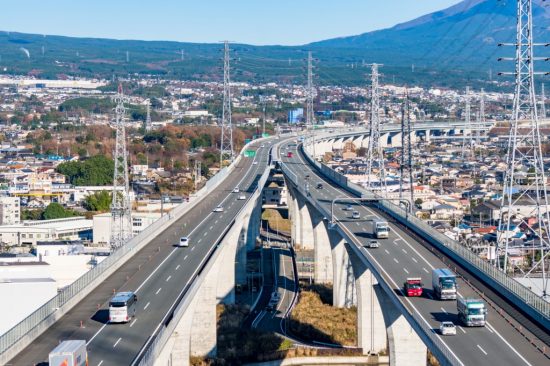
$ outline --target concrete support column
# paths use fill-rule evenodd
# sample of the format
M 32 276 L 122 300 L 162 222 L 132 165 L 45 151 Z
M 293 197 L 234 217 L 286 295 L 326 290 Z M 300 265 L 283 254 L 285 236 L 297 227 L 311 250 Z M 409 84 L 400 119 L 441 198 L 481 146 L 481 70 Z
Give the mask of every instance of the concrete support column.
M 237 263 L 238 242 L 240 231 L 236 227 L 231 230 L 225 238 L 222 244 L 220 260 L 217 264 L 218 270 L 219 270 L 218 277 L 216 297 L 217 303 L 231 304 L 235 303 L 235 295 L 236 273 L 245 263 Z M 244 268 L 244 272 L 246 273 L 246 268 Z
M 389 133 L 382 133 L 380 137 L 380 146 L 384 147 L 388 147 L 388 139 L 390 135 Z
M 307 211 L 312 215 L 311 220 L 313 225 L 314 247 L 314 266 L 315 264 L 314 275 L 315 283 L 329 284 L 333 282 L 333 268 L 331 248 L 328 232 L 327 223 L 323 220 L 323 216 L 319 214 L 316 210 L 311 209 Z
M 299 214 L 299 223 L 297 227 L 299 231 L 297 232 L 298 238 L 296 246 L 302 249 L 309 250 L 314 250 L 314 233 L 312 221 L 311 217 L 310 212 L 304 199 L 300 197 L 296 197 Z
M 260 233 L 261 214 L 262 210 L 261 205 L 261 200 L 262 199 L 258 198 L 259 201 L 256 204 L 249 217 L 247 225 L 247 229 L 246 246 L 248 252 L 254 249 L 256 245 L 257 239 L 259 237 Z
M 247 263 L 247 256 L 249 235 L 250 215 L 246 215 L 243 221 L 242 229 L 241 229 L 239 234 L 237 251 L 236 266 L 236 283 L 242 285 L 247 283 L 246 269 Z
M 356 282 L 357 296 L 357 318 L 358 342 L 357 346 L 363 348 L 363 354 L 367 354 L 371 352 L 376 353 L 383 351 L 387 349 L 387 344 L 386 325 L 379 297 L 376 290 L 379 286 L 374 276 L 364 263 L 358 258 L 348 242 L 346 248 L 351 261 Z
M 402 147 L 402 134 L 403 133 L 399 132 L 391 136 L 391 146 L 394 147 Z
M 345 243 L 338 233 L 332 230 L 329 230 L 329 237 L 332 250 L 333 276 L 333 306 L 341 308 L 345 307 L 348 308 L 357 304 L 357 298 L 352 266 L 350 259 L 345 247 Z
M 425 133 L 425 140 L 426 142 L 430 142 L 431 140 L 431 130 L 427 129 Z

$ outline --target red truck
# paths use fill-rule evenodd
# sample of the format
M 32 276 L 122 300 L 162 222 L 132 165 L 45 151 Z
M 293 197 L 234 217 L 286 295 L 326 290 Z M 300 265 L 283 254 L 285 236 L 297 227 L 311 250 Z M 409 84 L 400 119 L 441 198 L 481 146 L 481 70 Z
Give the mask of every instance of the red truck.
M 406 282 L 404 284 L 404 291 L 408 297 L 418 297 L 422 296 L 423 289 L 423 285 L 421 281 L 421 278 L 417 277 L 419 278 L 407 278 Z
M 288 152 L 287 155 L 288 158 L 292 158 L 293 157 L 293 153 L 292 152 Z

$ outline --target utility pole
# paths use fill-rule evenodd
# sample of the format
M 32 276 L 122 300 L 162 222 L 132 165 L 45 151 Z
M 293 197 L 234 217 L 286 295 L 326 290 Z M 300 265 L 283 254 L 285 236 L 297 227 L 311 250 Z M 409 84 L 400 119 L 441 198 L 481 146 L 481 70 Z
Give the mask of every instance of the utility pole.
M 230 54 L 229 41 L 224 41 L 223 76 L 223 103 L 221 127 L 220 154 L 220 168 L 223 168 L 223 162 L 227 159 L 232 162 L 234 156 L 233 139 L 232 129 L 231 108 L 230 70 Z
M 307 67 L 307 89 L 306 93 L 307 97 L 306 104 L 306 131 L 311 132 L 313 151 L 313 158 L 316 159 L 315 148 L 315 134 L 314 127 L 313 104 L 314 93 L 313 78 L 313 63 L 312 52 L 310 51 L 308 52 Z
M 125 109 L 124 104 L 128 99 L 123 95 L 122 84 L 119 84 L 117 93 L 114 98 L 116 105 L 114 127 L 116 131 L 116 135 L 115 150 L 113 154 L 114 162 L 114 171 L 111 210 L 111 231 L 110 242 L 111 252 L 123 246 L 132 236 L 131 202 L 129 193 L 128 156 L 126 145 L 126 138 L 124 122 L 125 118 Z
M 369 134 L 367 158 L 367 185 L 369 189 L 373 189 L 375 181 L 372 176 L 376 170 L 376 177 L 378 182 L 378 186 L 383 193 L 386 194 L 386 178 L 384 152 L 380 142 L 380 116 L 379 73 L 378 68 L 383 65 L 377 64 L 371 64 L 371 94 L 370 117 Z
M 461 153 L 463 162 L 465 159 L 467 154 L 470 154 L 470 150 L 473 148 L 473 144 L 471 124 L 471 113 L 470 94 L 470 90 L 467 85 L 465 96 L 465 112 L 464 110 L 465 118 L 465 127 L 463 130 L 463 136 L 462 151 Z M 470 129 L 469 137 L 466 136 L 466 128 Z
M 144 125 L 145 132 L 150 132 L 152 129 L 152 123 L 150 113 L 150 101 L 151 100 L 147 99 L 146 104 L 146 114 L 145 127 Z
M 400 194 L 399 198 L 402 202 L 404 199 L 405 178 L 407 179 L 410 192 L 409 198 L 410 200 L 410 208 L 413 209 L 414 201 L 413 169 L 412 158 L 412 133 L 410 115 L 410 107 L 408 95 L 408 91 L 406 93 L 402 108 L 401 131 L 401 140 L 402 144 L 401 151 L 400 174 Z
M 533 56 L 534 46 L 548 46 L 548 43 L 537 44 L 533 42 L 533 33 L 532 0 L 518 0 L 517 15 L 517 38 L 515 43 L 502 45 L 515 47 L 516 53 L 515 58 L 500 58 L 499 60 L 515 60 L 515 73 L 499 73 L 507 75 L 514 75 L 516 79 L 515 86 L 513 115 L 509 131 L 508 146 L 508 151 L 506 163 L 507 170 L 503 187 L 501 215 L 497 241 L 496 266 L 508 273 L 508 250 L 512 239 L 510 234 L 513 229 L 521 227 L 534 242 L 532 253 L 532 268 L 524 274 L 524 277 L 542 277 L 542 289 L 543 297 L 547 297 L 548 279 L 546 264 L 549 252 L 546 248 L 550 245 L 549 229 L 550 216 L 547 210 L 548 204 L 548 192 L 541 143 L 542 139 L 537 112 L 537 100 L 535 92 L 534 76 L 542 74 L 534 71 L 534 62 L 549 59 Z M 516 222 L 512 222 L 512 213 L 516 213 L 520 198 L 522 202 L 528 201 L 533 208 L 530 213 L 523 215 L 514 215 Z M 499 255 L 502 251 L 504 255 L 504 262 L 499 261 Z M 540 259 L 535 259 L 537 250 L 540 255 Z M 526 180 L 524 174 L 527 169 L 527 175 Z

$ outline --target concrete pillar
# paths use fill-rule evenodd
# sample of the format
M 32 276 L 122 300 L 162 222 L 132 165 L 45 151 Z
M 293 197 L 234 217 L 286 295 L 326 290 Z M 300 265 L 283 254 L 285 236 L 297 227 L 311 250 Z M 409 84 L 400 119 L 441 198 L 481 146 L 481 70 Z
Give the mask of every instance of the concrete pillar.
M 426 142 L 430 142 L 431 140 L 431 130 L 427 129 L 426 128 L 425 136 L 425 140 Z
M 314 275 L 315 283 L 330 284 L 333 280 L 333 268 L 331 248 L 328 232 L 327 223 L 323 220 L 323 216 L 318 213 L 314 208 L 309 210 L 312 216 L 311 219 L 313 225 L 314 247 L 314 262 L 315 266 Z
M 175 330 L 167 342 L 163 350 L 155 361 L 154 366 L 189 366 L 191 354 L 190 349 L 191 330 L 192 320 L 194 313 L 194 306 L 197 302 L 193 302 L 188 309 L 183 315 Z
M 394 147 L 401 147 L 402 145 L 402 134 L 403 133 L 399 132 L 395 134 L 392 134 L 391 139 L 391 146 Z
M 302 197 L 296 197 L 299 214 L 299 224 L 297 228 L 299 230 L 297 233 L 299 240 L 296 244 L 299 248 L 306 250 L 314 250 L 314 237 L 313 226 L 311 218 L 310 211 L 305 201 Z
M 291 241 L 293 246 L 297 247 L 297 244 L 300 240 L 299 236 L 301 231 L 300 222 L 300 214 L 296 197 L 292 193 L 290 188 L 289 191 L 289 198 L 288 202 L 289 210 L 289 218 L 291 221 Z
M 388 133 L 382 133 L 380 137 L 380 146 L 384 147 L 388 147 L 388 138 L 390 134 Z
M 383 351 L 387 349 L 387 344 L 386 325 L 381 305 L 378 294 L 376 290 L 379 286 L 374 276 L 364 263 L 357 256 L 348 242 L 346 246 L 353 268 L 354 276 L 356 281 L 357 301 L 357 323 L 358 342 L 357 346 L 363 348 L 363 354 L 367 354 L 371 352 L 376 353 Z
M 236 283 L 242 285 L 247 283 L 246 267 L 247 265 L 247 253 L 249 249 L 248 247 L 249 235 L 250 215 L 246 215 L 243 220 L 243 224 L 239 234 L 238 241 L 237 253 L 236 264 Z
M 246 227 L 247 227 L 246 233 L 247 233 L 246 241 L 246 245 L 247 251 L 251 251 L 256 247 L 257 239 L 260 234 L 261 214 L 262 210 L 261 205 L 261 198 L 259 198 L 254 208 L 250 214 Z
M 405 318 L 395 306 L 382 289 L 378 288 L 377 294 L 384 310 L 384 318 L 387 325 L 387 332 L 390 361 L 390 366 L 406 366 L 425 365 L 427 358 L 427 348 L 420 338 Z
M 216 292 L 216 299 L 217 303 L 231 304 L 235 303 L 235 289 L 237 268 L 247 263 L 238 263 L 237 261 L 238 245 L 240 230 L 236 227 L 231 230 L 225 238 L 220 249 L 222 252 L 220 257 L 221 259 L 217 265 L 219 271 Z M 246 273 L 246 268 L 244 268 L 244 272 Z
M 355 282 L 353 271 L 350 259 L 345 247 L 345 242 L 337 232 L 333 230 L 328 230 L 332 252 L 333 274 L 333 306 L 341 308 L 345 307 L 348 308 L 357 304 L 357 300 Z

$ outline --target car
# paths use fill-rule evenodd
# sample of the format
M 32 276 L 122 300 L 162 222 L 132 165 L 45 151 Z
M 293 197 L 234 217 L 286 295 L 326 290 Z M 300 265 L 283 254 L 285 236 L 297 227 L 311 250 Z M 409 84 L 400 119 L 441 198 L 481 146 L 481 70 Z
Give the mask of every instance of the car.
M 239 193 L 240 191 L 239 187 L 235 187 L 232 192 L 235 193 Z
M 380 247 L 380 243 L 376 240 L 372 239 L 374 240 L 369 240 L 365 245 L 365 247 L 370 248 L 378 248 Z
M 180 247 L 188 247 L 189 245 L 189 238 L 185 236 L 184 236 L 180 238 L 178 245 Z
M 238 200 L 245 200 L 246 198 L 247 197 L 243 194 L 242 194 L 238 196 Z
M 316 186 L 317 189 L 322 189 L 323 188 L 323 184 L 322 183 L 318 183 Z
M 441 335 L 456 335 L 456 327 L 452 321 L 442 321 L 440 324 L 439 330 Z
M 342 210 L 347 211 L 352 211 L 353 209 L 352 205 L 350 204 L 349 204 Z
M 310 176 L 311 175 L 307 174 L 305 176 L 306 179 L 310 178 Z
M 214 212 L 223 212 L 224 210 L 224 208 L 220 205 L 219 205 L 215 207 L 213 211 Z
M 266 146 L 262 144 L 260 147 L 263 148 Z
M 257 165 L 258 163 L 259 162 L 255 161 L 254 160 L 253 165 Z
M 352 214 L 352 219 L 360 219 L 361 217 L 358 211 L 353 211 Z

